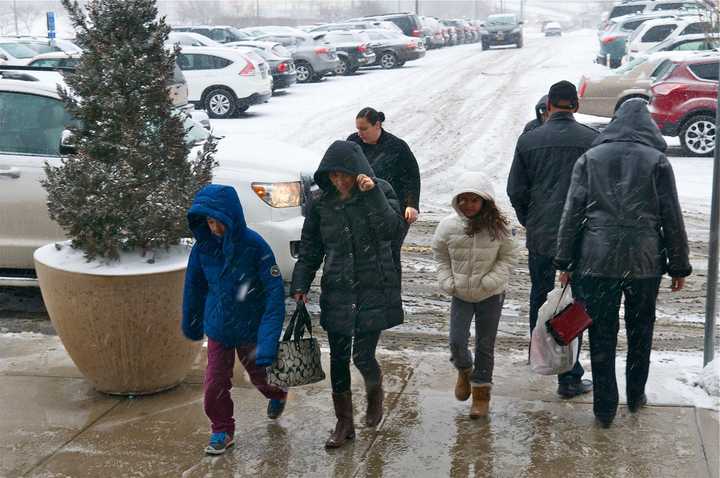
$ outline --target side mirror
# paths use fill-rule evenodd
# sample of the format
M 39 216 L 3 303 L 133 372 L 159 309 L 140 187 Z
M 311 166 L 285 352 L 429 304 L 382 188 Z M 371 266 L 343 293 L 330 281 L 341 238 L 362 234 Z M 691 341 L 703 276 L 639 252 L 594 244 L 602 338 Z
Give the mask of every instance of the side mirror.
M 480 22 L 479 25 L 480 27 L 484 27 L 486 26 L 485 22 Z
M 522 20 L 517 23 L 521 25 L 524 24 L 524 21 Z
M 8 57 L 5 54 L 1 53 L 0 54 L 0 60 L 4 61 L 8 61 Z
M 62 155 L 74 154 L 76 151 L 75 137 L 73 133 L 69 130 L 66 129 L 62 131 L 60 142 L 59 153 Z

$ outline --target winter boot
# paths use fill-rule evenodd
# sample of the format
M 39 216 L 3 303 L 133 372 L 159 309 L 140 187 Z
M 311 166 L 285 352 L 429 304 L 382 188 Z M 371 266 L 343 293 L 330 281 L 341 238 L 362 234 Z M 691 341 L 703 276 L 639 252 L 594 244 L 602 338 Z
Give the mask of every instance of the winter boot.
M 484 384 L 480 385 L 472 385 L 472 403 L 470 413 L 470 418 L 475 419 L 488 416 L 489 410 L 489 406 L 492 384 Z
M 383 415 L 383 402 L 384 396 L 382 384 L 382 374 L 380 374 L 379 379 L 376 383 L 370 384 L 366 383 L 367 400 L 366 423 L 366 427 L 374 427 L 378 425 L 382 419 Z
M 458 376 L 455 388 L 455 396 L 457 400 L 462 401 L 467 401 L 471 394 L 471 387 L 470 380 L 471 368 L 466 369 L 458 369 Z
M 353 416 L 352 395 L 350 391 L 342 393 L 333 393 L 332 395 L 335 412 L 338 421 L 334 431 L 325 443 L 325 448 L 338 448 L 344 445 L 347 440 L 354 440 L 355 434 Z

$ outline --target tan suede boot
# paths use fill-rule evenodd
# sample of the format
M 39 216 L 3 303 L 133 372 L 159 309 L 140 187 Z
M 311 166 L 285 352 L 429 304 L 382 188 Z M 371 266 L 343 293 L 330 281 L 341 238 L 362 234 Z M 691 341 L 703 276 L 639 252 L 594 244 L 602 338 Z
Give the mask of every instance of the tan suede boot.
M 325 448 L 338 448 L 344 445 L 347 440 L 351 440 L 355 438 L 355 434 L 353 414 L 352 395 L 350 391 L 338 394 L 334 393 L 332 395 L 335 412 L 338 421 L 334 431 L 325 443 Z
M 470 418 L 475 419 L 488 416 L 489 411 L 489 406 L 492 384 L 483 384 L 478 386 L 474 385 L 472 387 L 472 403 L 470 413 Z
M 471 388 L 470 379 L 471 369 L 469 368 L 467 369 L 458 369 L 458 376 L 455 388 L 455 396 L 457 400 L 462 401 L 467 401 L 471 394 Z

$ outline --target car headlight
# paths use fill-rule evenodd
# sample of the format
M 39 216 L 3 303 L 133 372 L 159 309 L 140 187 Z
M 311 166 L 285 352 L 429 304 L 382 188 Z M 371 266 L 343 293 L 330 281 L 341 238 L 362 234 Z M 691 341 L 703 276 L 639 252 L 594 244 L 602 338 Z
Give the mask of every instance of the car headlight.
M 298 207 L 302 205 L 303 201 L 303 189 L 300 181 L 286 182 L 267 183 L 255 182 L 251 184 L 253 190 L 264 202 L 272 207 L 279 208 Z

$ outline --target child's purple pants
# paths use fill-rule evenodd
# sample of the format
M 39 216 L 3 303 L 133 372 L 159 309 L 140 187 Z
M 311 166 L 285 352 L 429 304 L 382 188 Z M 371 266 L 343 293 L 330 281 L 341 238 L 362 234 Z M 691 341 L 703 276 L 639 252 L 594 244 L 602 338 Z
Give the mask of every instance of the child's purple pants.
M 248 373 L 251 381 L 260 392 L 268 399 L 286 399 L 287 391 L 281 388 L 267 383 L 265 367 L 258 367 L 255 363 L 255 344 L 242 345 L 236 348 L 228 348 L 220 343 L 208 338 L 208 361 L 204 383 L 204 409 L 212 424 L 212 432 L 225 432 L 233 434 L 235 429 L 235 422 L 233 416 L 233 403 L 230 393 L 231 388 L 235 353 Z

